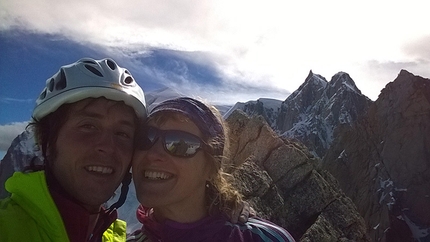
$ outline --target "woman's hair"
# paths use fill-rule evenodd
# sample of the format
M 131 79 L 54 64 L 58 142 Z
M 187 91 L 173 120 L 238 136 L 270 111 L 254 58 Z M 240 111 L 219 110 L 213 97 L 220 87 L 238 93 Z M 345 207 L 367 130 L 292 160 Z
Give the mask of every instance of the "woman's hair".
M 228 128 L 219 111 L 215 107 L 205 104 L 214 115 L 219 123 L 223 128 L 223 134 L 218 133 L 216 137 L 209 137 L 206 132 L 201 131 L 203 136 L 202 138 L 207 144 L 213 148 L 222 146 L 223 154 L 211 154 L 205 151 L 205 157 L 210 166 L 210 179 L 206 185 L 206 205 L 210 214 L 220 212 L 226 213 L 228 216 L 232 211 L 236 211 L 238 207 L 242 205 L 242 195 L 230 184 L 233 184 L 234 177 L 224 171 L 230 163 L 228 157 L 229 153 Z M 152 121 L 159 125 L 163 124 L 168 120 L 172 119 L 180 121 L 189 121 L 194 122 L 187 115 L 171 111 L 164 111 L 149 116 L 148 121 Z
M 238 206 L 242 204 L 242 196 L 237 189 L 232 186 L 234 180 L 233 176 L 225 171 L 231 164 L 229 157 L 230 153 L 229 144 L 229 135 L 228 137 L 229 129 L 220 112 L 214 107 L 210 105 L 210 109 L 222 126 L 224 132 L 222 141 L 219 137 L 210 140 L 206 140 L 209 145 L 214 146 L 219 142 L 223 142 L 223 144 L 217 144 L 219 145 L 223 145 L 223 155 L 218 155 L 206 154 L 212 167 L 213 175 L 208 183 L 208 187 L 206 196 L 209 212 L 212 213 L 218 210 L 229 214 L 233 210 L 237 210 Z

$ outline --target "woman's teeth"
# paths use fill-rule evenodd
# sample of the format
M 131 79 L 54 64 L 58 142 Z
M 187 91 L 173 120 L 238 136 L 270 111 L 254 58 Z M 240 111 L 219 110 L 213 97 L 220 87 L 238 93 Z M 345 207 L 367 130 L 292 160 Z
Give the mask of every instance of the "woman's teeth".
M 167 173 L 163 172 L 149 171 L 145 171 L 144 175 L 146 179 L 147 178 L 150 179 L 165 180 L 171 177 L 171 175 Z

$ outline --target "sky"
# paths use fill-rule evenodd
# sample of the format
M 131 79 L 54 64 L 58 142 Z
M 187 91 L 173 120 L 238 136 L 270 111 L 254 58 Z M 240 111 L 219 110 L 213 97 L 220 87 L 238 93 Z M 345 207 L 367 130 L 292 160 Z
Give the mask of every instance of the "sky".
M 214 104 L 231 104 L 255 100 L 261 97 L 284 100 L 303 83 L 310 70 L 325 77 L 329 81 L 339 70 L 348 73 L 362 93 L 375 101 L 383 87 L 395 79 L 402 68 L 422 77 L 430 77 L 430 26 L 428 22 L 428 5 L 426 1 L 364 0 L 357 1 L 311 0 L 296 1 L 282 0 L 184 0 L 180 1 L 164 0 L 131 0 L 127 1 L 99 0 L 86 1 L 42 0 L 0 0 L 0 159 L 4 154 L 12 140 L 23 130 L 30 119 L 36 98 L 43 88 L 46 80 L 58 71 L 60 66 L 72 63 L 83 57 L 102 58 L 111 57 L 120 65 L 128 69 L 147 93 L 167 87 L 186 95 L 201 97 Z

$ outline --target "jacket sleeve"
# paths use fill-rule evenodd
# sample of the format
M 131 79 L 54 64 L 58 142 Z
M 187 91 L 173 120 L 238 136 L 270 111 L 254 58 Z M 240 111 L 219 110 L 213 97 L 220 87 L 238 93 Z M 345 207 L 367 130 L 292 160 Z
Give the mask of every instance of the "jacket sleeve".
M 21 241 L 69 241 L 69 240 L 60 215 L 49 193 L 46 185 L 44 176 L 42 172 L 36 172 L 25 174 L 19 172 L 15 172 L 13 177 L 9 178 L 5 185 L 6 188 L 12 195 L 0 201 L 0 241 L 16 242 Z
M 112 223 L 108 229 L 103 233 L 102 240 L 104 242 L 121 242 L 126 241 L 126 222 L 118 219 L 116 221 Z

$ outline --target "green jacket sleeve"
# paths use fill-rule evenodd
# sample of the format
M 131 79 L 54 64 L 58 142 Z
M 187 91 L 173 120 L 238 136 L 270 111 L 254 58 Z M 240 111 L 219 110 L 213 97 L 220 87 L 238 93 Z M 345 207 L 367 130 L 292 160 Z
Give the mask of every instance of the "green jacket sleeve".
M 102 242 L 122 242 L 126 241 L 126 222 L 121 220 L 117 220 L 113 223 L 112 223 L 110 227 L 104 232 L 102 240 L 104 241 Z

